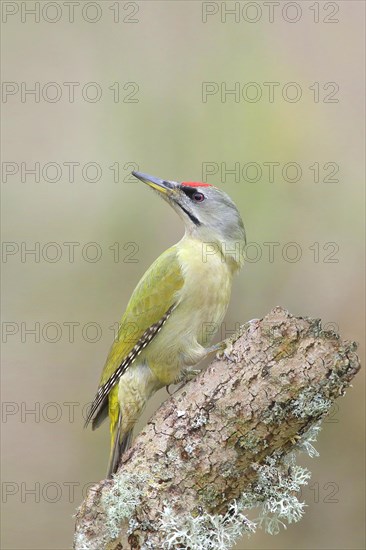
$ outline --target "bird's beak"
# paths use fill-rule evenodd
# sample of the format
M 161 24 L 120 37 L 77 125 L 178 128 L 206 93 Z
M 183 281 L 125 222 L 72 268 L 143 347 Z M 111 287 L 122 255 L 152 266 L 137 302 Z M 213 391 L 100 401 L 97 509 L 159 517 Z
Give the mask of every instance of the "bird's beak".
M 132 175 L 139 179 L 154 189 L 164 194 L 169 196 L 171 195 L 171 191 L 175 189 L 177 185 L 175 182 L 168 181 L 160 179 L 156 177 L 148 175 L 149 174 L 141 173 L 136 171 L 132 171 Z
M 182 193 L 181 185 L 177 182 L 160 179 L 150 175 L 134 171 L 132 171 L 132 175 L 139 179 L 161 194 L 161 197 L 173 207 L 186 222 L 186 214 L 196 226 L 200 225 L 200 222 L 184 203 L 182 199 L 183 191 Z M 183 210 L 184 216 L 182 213 Z

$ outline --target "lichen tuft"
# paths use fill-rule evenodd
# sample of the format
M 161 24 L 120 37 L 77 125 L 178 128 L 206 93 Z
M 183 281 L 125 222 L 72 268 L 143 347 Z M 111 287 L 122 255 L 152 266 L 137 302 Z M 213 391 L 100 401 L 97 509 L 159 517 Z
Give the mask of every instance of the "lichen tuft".
M 136 473 L 126 474 L 122 472 L 115 475 L 113 481 L 113 486 L 106 492 L 102 494 L 101 501 L 101 507 L 105 510 L 106 520 L 106 526 L 105 533 L 108 540 L 112 540 L 118 537 L 121 527 L 123 521 L 129 520 L 130 532 L 137 528 L 131 517 L 135 509 L 140 503 L 148 477 L 148 475 L 143 473 Z
M 293 414 L 299 418 L 315 417 L 318 418 L 326 414 L 330 410 L 332 403 L 329 399 L 326 398 L 319 392 L 314 391 L 312 388 L 305 388 L 299 395 L 296 400 L 292 401 L 292 410 Z
M 194 517 L 190 515 L 178 517 L 169 506 L 167 503 L 164 507 L 160 522 L 160 527 L 164 532 L 166 536 L 163 545 L 163 549 L 168 550 L 174 549 L 178 547 L 189 548 L 196 550 L 229 550 L 243 534 L 250 534 L 256 531 L 254 522 L 248 520 L 242 512 L 243 508 L 238 502 L 233 501 L 225 515 L 218 514 L 214 515 L 203 511 L 198 516 Z
M 304 512 L 305 503 L 299 501 L 295 493 L 300 492 L 302 485 L 306 484 L 310 478 L 310 472 L 295 463 L 294 454 L 292 453 L 283 458 L 269 457 L 263 465 L 257 465 L 258 476 L 256 480 L 252 483 L 247 492 L 243 493 L 240 502 L 244 509 L 259 508 L 259 515 L 255 520 L 258 527 L 263 529 L 268 533 L 274 535 L 279 533 L 281 525 L 286 528 L 286 523 L 289 524 L 300 520 Z

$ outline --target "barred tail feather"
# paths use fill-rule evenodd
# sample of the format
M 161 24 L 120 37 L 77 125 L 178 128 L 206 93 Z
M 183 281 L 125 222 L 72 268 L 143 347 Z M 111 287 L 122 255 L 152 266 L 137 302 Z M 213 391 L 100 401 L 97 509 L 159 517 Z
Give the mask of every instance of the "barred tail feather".
M 111 478 L 112 474 L 116 473 L 119 465 L 120 459 L 124 452 L 131 446 L 132 434 L 132 429 L 125 434 L 122 438 L 122 440 L 120 436 L 121 434 L 122 414 L 120 413 L 117 427 L 113 443 L 111 448 L 111 452 L 108 467 L 107 474 L 107 478 Z

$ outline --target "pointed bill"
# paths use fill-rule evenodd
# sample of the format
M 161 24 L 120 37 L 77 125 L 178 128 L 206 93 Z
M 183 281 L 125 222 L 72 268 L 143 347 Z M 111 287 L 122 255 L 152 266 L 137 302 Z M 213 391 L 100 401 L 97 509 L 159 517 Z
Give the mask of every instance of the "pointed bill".
M 168 194 L 168 190 L 173 190 L 176 186 L 174 182 L 163 180 L 159 178 L 143 173 L 135 171 L 132 171 L 132 175 L 139 179 L 154 189 L 164 194 Z

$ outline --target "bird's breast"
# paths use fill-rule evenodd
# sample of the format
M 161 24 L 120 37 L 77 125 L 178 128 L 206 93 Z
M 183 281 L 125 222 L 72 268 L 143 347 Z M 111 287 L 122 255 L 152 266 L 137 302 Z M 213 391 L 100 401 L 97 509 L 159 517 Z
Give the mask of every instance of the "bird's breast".
M 178 374 L 181 367 L 197 363 L 205 354 L 204 348 L 209 346 L 214 335 L 220 328 L 230 299 L 232 280 L 232 273 L 220 254 L 207 254 L 206 244 L 196 240 L 183 239 L 177 246 L 177 254 L 183 275 L 184 283 L 176 297 L 176 307 L 161 331 L 146 351 L 147 358 L 152 368 L 156 371 L 160 370 L 160 365 L 171 365 L 172 377 Z
M 184 243 L 178 253 L 179 259 L 184 277 L 184 284 L 180 292 L 178 306 L 182 311 L 181 316 L 187 320 L 187 329 L 191 326 L 199 342 L 205 345 L 209 344 L 212 338 L 212 330 L 218 330 L 226 311 L 230 299 L 232 280 L 232 275 L 221 254 L 205 243 L 192 239 Z

